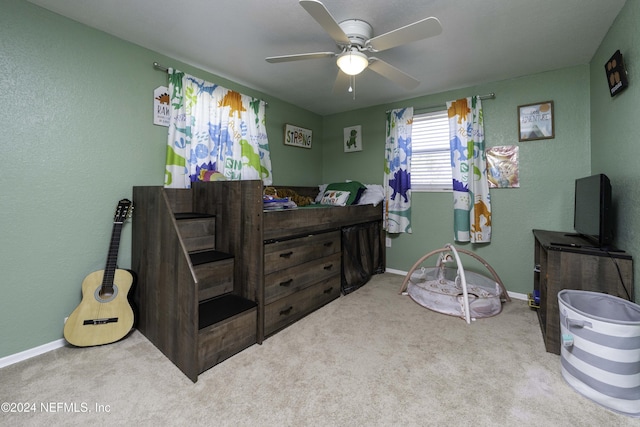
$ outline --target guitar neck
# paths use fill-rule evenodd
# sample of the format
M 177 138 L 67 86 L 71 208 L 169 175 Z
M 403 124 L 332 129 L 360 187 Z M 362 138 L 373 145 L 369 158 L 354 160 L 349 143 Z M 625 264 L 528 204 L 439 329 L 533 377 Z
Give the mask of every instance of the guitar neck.
M 117 267 L 117 263 L 120 239 L 123 223 L 121 222 L 114 222 L 110 244 L 103 278 L 102 287 L 103 292 L 113 292 L 113 287 L 115 274 Z

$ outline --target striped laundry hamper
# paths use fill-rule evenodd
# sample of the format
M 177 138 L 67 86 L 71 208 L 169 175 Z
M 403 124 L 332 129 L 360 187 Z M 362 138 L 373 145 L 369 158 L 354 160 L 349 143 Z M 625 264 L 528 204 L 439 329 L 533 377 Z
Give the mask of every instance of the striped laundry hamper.
M 562 290 L 558 294 L 561 336 L 561 370 L 565 381 L 579 393 L 601 405 L 614 411 L 633 417 L 640 417 L 640 306 L 624 299 L 602 293 L 577 290 Z

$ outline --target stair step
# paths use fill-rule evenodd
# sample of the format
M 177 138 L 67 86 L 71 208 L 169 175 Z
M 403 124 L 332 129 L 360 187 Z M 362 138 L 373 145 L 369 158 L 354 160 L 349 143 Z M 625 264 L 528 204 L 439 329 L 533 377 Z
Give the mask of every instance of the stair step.
M 211 249 L 215 249 L 216 218 L 214 215 L 192 212 L 185 213 L 174 213 L 182 239 L 188 251 L 191 252 Z
M 234 259 L 233 255 L 223 252 L 213 250 L 189 253 L 198 285 L 198 298 L 200 302 L 232 291 L 234 287 Z
M 257 306 L 256 302 L 243 298 L 234 294 L 225 294 L 199 303 L 199 329 L 202 329 L 226 319 L 254 308 Z
M 219 251 L 213 250 L 203 251 L 193 252 L 189 253 L 190 258 L 193 266 L 215 262 L 229 259 L 234 257 L 231 254 Z
M 234 285 L 234 269 L 235 259 L 230 255 L 225 253 L 214 251 L 210 251 L 216 253 L 209 257 L 203 256 L 205 262 L 198 264 L 194 264 L 194 271 L 198 287 L 198 299 L 201 301 L 233 291 Z
M 174 215 L 176 220 L 180 221 L 183 220 L 196 219 L 211 218 L 215 218 L 215 215 L 208 214 L 204 213 L 190 212 L 182 212 L 180 213 L 175 213 Z

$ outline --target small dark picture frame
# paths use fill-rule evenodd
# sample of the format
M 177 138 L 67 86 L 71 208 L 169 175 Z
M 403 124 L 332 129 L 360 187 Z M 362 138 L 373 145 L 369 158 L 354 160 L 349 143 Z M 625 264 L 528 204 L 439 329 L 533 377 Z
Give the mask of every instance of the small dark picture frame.
M 611 97 L 612 97 L 618 94 L 628 87 L 628 78 L 622 54 L 618 49 L 611 58 L 607 62 L 605 65 L 605 69 Z
M 518 106 L 518 119 L 519 141 L 527 141 L 547 139 L 552 139 L 555 137 L 554 122 L 554 105 L 553 101 L 547 101 L 523 105 Z

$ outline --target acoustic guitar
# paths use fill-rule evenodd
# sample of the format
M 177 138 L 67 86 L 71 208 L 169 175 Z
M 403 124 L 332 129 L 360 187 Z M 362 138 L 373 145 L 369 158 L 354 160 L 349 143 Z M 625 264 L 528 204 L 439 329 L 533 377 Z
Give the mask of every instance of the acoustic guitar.
M 133 283 L 133 277 L 130 272 L 116 268 L 121 231 L 124 223 L 131 215 L 133 207 L 131 201 L 124 199 L 119 201 L 116 209 L 113 228 L 107 260 L 105 269 L 94 272 L 85 277 L 82 283 L 82 299 L 80 303 L 68 318 L 64 326 L 64 337 L 72 345 L 82 347 L 109 344 L 124 338 L 132 329 L 134 322 L 134 314 L 128 299 L 128 295 Z

